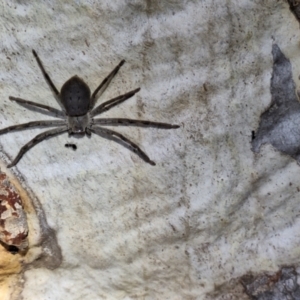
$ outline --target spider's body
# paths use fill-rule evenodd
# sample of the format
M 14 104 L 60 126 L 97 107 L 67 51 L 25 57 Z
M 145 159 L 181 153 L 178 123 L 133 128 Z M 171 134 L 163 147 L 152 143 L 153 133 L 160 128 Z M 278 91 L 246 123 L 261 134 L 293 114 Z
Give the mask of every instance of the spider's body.
M 90 109 L 91 95 L 90 89 L 86 83 L 76 75 L 71 78 L 62 86 L 61 91 L 59 97 L 62 105 L 67 116 L 68 130 L 69 134 L 92 134 L 88 129 L 91 125 L 91 119 L 88 113 Z
M 33 109 L 38 112 L 62 119 L 63 120 L 44 120 L 15 125 L 0 130 L 0 135 L 12 131 L 21 130 L 34 127 L 57 127 L 57 128 L 46 131 L 38 135 L 20 149 L 19 153 L 13 161 L 8 167 L 15 166 L 25 153 L 34 146 L 48 137 L 52 137 L 65 132 L 69 132 L 69 134 L 83 134 L 91 135 L 92 132 L 123 145 L 135 153 L 148 163 L 155 166 L 155 164 L 139 147 L 124 136 L 117 132 L 101 126 L 128 126 L 151 127 L 166 129 L 178 128 L 178 125 L 141 120 L 137 120 L 121 118 L 106 118 L 98 119 L 94 117 L 106 111 L 130 98 L 141 89 L 139 88 L 109 100 L 94 108 L 96 101 L 96 96 L 100 96 L 106 89 L 125 61 L 123 59 L 118 65 L 101 83 L 92 94 L 89 87 L 82 79 L 77 76 L 71 77 L 62 87 L 60 93 L 56 88 L 43 66 L 43 65 L 36 52 L 33 50 L 34 55 L 47 83 L 51 89 L 63 110 L 59 110 L 52 107 L 15 97 L 8 98 L 29 109 Z
M 60 94 L 60 99 L 62 104 L 66 111 L 68 116 L 73 117 L 81 116 L 87 114 L 90 108 L 91 96 L 90 88 L 88 86 L 83 80 L 76 75 L 71 78 L 62 86 Z
M 80 116 L 68 116 L 68 130 L 69 134 L 86 134 L 91 135 L 91 133 L 89 129 L 91 126 L 91 119 L 88 113 L 87 114 Z

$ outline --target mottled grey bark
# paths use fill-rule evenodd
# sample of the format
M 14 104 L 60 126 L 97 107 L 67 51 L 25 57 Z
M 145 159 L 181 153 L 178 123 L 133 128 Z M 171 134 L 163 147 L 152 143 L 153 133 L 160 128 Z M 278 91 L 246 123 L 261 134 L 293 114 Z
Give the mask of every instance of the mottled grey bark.
M 290 61 L 284 55 L 281 51 L 278 45 L 274 44 L 272 51 L 274 63 L 273 68 L 273 72 L 271 82 L 271 92 L 272 98 L 270 107 L 261 115 L 260 125 L 255 138 L 252 142 L 253 151 L 258 152 L 263 144 L 268 143 L 272 144 L 277 149 L 282 152 L 291 156 L 300 162 L 300 104 L 297 98 L 295 84 L 292 77 L 292 70 Z

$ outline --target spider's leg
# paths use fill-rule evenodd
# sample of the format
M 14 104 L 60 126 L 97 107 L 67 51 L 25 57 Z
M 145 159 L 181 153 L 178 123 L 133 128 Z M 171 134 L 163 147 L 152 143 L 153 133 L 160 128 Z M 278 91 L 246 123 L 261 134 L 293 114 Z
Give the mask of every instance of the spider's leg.
M 90 109 L 92 109 L 94 106 L 96 102 L 96 96 L 100 97 L 106 89 L 114 77 L 118 72 L 121 67 L 125 62 L 125 60 L 122 60 L 113 70 L 100 84 L 93 93 L 91 99 Z
M 58 128 L 49 130 L 42 133 L 38 135 L 25 145 L 21 148 L 18 154 L 15 158 L 12 163 L 11 163 L 6 167 L 10 168 L 16 165 L 25 153 L 37 144 L 45 139 L 49 137 L 53 137 L 54 136 L 62 133 L 67 131 L 68 130 L 67 126 L 65 126 Z
M 156 122 L 145 120 L 139 120 L 123 118 L 103 118 L 99 119 L 93 119 L 93 124 L 103 125 L 112 126 L 131 126 L 144 127 L 148 127 L 164 129 L 175 129 L 181 127 L 178 125 L 168 124 L 166 123 Z
M 65 118 L 65 114 L 61 111 L 52 107 L 34 102 L 20 98 L 10 96 L 9 98 L 11 101 L 15 101 L 18 104 L 26 108 L 27 109 L 35 111 L 43 114 L 48 115 L 55 117 L 61 118 Z
M 149 158 L 145 152 L 144 152 L 134 143 L 121 134 L 117 132 L 105 128 L 99 127 L 93 127 L 89 129 L 95 133 L 104 138 L 114 141 L 130 150 L 136 154 L 146 162 L 152 165 L 155 165 L 155 162 L 154 162 Z
M 26 129 L 34 127 L 50 127 L 61 126 L 66 125 L 66 122 L 61 120 L 44 120 L 40 121 L 36 121 L 20 124 L 11 126 L 1 129 L 0 130 L 0 135 L 13 131 L 23 130 Z
M 46 81 L 49 85 L 54 94 L 57 96 L 59 95 L 59 92 L 53 83 L 47 72 L 46 72 L 44 67 L 38 55 L 35 50 L 32 50 L 32 52 L 37 61 L 38 64 L 43 74 Z
M 137 93 L 140 89 L 141 88 L 138 88 L 136 89 L 124 94 L 109 100 L 101 104 L 91 111 L 91 117 L 93 117 L 102 113 L 123 102 L 130 98 Z

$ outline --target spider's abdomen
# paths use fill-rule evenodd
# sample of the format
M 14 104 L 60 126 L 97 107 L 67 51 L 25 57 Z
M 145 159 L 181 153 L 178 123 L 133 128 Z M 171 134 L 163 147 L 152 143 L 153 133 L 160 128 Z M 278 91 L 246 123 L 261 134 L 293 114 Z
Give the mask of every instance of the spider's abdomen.
M 78 116 L 85 115 L 89 111 L 90 103 L 90 97 L 91 93 L 89 88 L 85 82 L 77 76 L 71 78 L 62 86 L 60 94 L 60 100 L 65 108 L 67 116 Z

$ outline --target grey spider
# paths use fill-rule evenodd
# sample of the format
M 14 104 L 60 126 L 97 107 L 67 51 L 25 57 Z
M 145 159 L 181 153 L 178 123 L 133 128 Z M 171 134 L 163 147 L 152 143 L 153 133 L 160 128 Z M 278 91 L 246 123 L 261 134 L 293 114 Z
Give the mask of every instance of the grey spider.
M 0 135 L 12 131 L 22 130 L 34 127 L 57 127 L 57 128 L 46 131 L 38 135 L 22 147 L 16 157 L 8 166 L 9 168 L 15 166 L 26 152 L 44 139 L 58 135 L 68 131 L 69 134 L 77 134 L 90 136 L 92 132 L 97 134 L 102 137 L 112 140 L 124 146 L 135 153 L 146 162 L 152 165 L 156 164 L 134 143 L 121 134 L 110 129 L 104 128 L 98 125 L 107 126 L 128 126 L 151 127 L 165 129 L 172 129 L 179 128 L 179 125 L 175 125 L 145 120 L 140 120 L 121 118 L 93 118 L 109 110 L 113 107 L 121 103 L 130 98 L 138 92 L 140 88 L 128 92 L 124 94 L 111 99 L 101 104 L 94 108 L 98 97 L 104 92 L 125 61 L 123 59 L 104 80 L 100 84 L 92 94 L 87 84 L 80 78 L 76 75 L 66 81 L 59 92 L 48 75 L 40 59 L 35 50 L 31 50 L 41 70 L 46 81 L 55 97 L 62 109 L 61 110 L 45 105 L 15 97 L 10 96 L 9 99 L 16 102 L 29 110 L 33 110 L 43 114 L 52 116 L 64 120 L 46 120 L 36 121 L 10 126 L 0 130 Z

